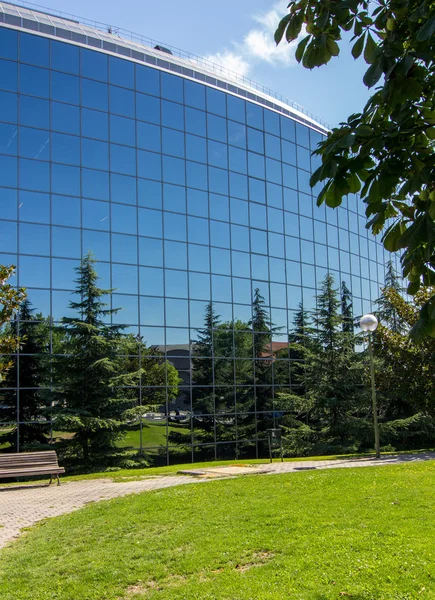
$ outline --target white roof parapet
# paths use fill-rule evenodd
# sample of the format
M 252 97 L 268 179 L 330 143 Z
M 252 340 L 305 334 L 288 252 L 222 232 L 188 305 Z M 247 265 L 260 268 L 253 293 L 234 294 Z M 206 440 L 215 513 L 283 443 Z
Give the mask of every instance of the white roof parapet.
M 124 48 L 136 53 L 143 54 L 163 62 L 180 67 L 180 71 L 169 69 L 173 72 L 183 74 L 181 69 L 188 69 L 202 74 L 206 77 L 214 76 L 222 82 L 245 90 L 247 94 L 254 94 L 266 100 L 266 105 L 273 109 L 275 104 L 287 113 L 300 119 L 306 124 L 316 127 L 323 133 L 327 133 L 331 129 L 327 124 L 313 115 L 297 104 L 285 98 L 262 85 L 246 77 L 200 57 L 172 46 L 135 33 L 99 22 L 81 18 L 67 13 L 46 8 L 27 1 L 21 0 L 19 4 L 0 1 L 0 22 L 17 26 L 21 26 L 21 19 L 26 29 L 36 31 L 30 26 L 32 22 L 41 24 L 40 28 L 35 30 L 43 33 L 50 34 L 49 28 L 59 29 L 72 33 L 70 41 L 76 41 L 87 44 L 87 38 L 101 41 L 100 49 L 111 50 L 110 46 L 114 46 L 112 51 L 124 57 L 139 58 L 132 55 L 123 53 L 120 49 Z M 158 45 L 163 46 L 171 50 L 172 54 L 165 53 L 154 48 Z M 96 48 L 95 44 L 89 43 L 91 47 Z M 66 36 L 59 35 L 62 40 Z M 77 39 L 83 36 L 83 40 Z

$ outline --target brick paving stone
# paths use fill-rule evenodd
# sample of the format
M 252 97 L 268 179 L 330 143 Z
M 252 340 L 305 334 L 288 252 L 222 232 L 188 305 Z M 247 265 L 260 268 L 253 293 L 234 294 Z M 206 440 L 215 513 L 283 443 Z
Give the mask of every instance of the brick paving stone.
M 203 482 L 217 477 L 232 477 L 249 474 L 275 474 L 335 468 L 365 467 L 408 463 L 435 460 L 435 452 L 426 453 L 382 456 L 379 460 L 371 457 L 313 461 L 278 462 L 250 465 L 215 467 L 199 469 L 192 468 L 173 475 L 151 477 L 143 480 L 123 482 L 114 482 L 108 479 L 100 479 L 64 482 L 60 486 L 50 485 L 30 484 L 0 488 L 0 548 L 19 535 L 22 528 L 31 526 L 43 519 L 60 515 L 79 509 L 91 502 L 96 502 L 122 496 L 186 484 Z

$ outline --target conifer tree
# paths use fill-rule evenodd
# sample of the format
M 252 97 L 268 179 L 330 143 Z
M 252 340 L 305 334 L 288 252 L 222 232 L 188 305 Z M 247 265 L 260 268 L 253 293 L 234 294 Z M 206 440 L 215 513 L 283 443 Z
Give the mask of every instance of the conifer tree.
M 342 281 L 341 290 L 341 313 L 343 317 L 343 332 L 352 333 L 354 332 L 353 303 L 352 296 L 351 292 L 347 286 L 345 281 Z
M 380 322 L 396 334 L 403 334 L 406 330 L 406 323 L 398 310 L 396 304 L 390 300 L 389 294 L 383 294 L 376 301 L 377 309 L 376 313 Z M 386 271 L 384 283 L 384 289 L 391 290 L 399 295 L 402 294 L 403 290 L 400 284 L 398 276 L 391 260 L 388 260 L 386 267 Z
M 74 432 L 71 444 L 80 450 L 84 463 L 88 465 L 93 462 L 105 462 L 112 455 L 116 453 L 116 442 L 125 430 L 128 411 L 136 404 L 132 398 L 127 398 L 123 387 L 134 384 L 137 374 L 124 371 L 120 355 L 122 351 L 121 338 L 122 326 L 109 324 L 111 316 L 120 309 L 109 309 L 102 297 L 112 292 L 98 287 L 98 276 L 95 269 L 95 260 L 89 252 L 82 260 L 80 265 L 77 269 L 76 292 L 79 301 L 71 301 L 69 305 L 71 309 L 77 312 L 77 317 L 62 318 L 65 338 L 63 344 L 64 356 L 58 358 L 55 364 L 55 381 L 57 388 L 53 395 L 55 401 L 52 413 L 56 429 Z

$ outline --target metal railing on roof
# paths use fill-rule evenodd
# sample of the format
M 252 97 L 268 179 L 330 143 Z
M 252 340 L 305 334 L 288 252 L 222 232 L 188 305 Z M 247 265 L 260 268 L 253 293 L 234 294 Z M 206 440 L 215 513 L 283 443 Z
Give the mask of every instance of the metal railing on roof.
M 186 60 L 197 65 L 209 73 L 219 75 L 269 96 L 296 110 L 329 130 L 330 126 L 300 105 L 247 77 L 208 60 L 204 58 L 158 40 L 153 39 L 134 32 L 97 21 L 80 17 L 67 12 L 49 8 L 24 0 L 17 2 L 0 2 L 0 9 L 2 3 L 16 8 L 19 15 L 26 17 L 19 12 L 20 8 L 30 11 L 37 22 L 42 20 L 51 24 L 56 25 L 50 18 L 51 16 L 66 21 L 63 25 L 74 31 L 86 34 L 90 33 L 83 26 L 92 28 L 100 33 L 100 38 L 109 41 L 114 41 L 113 37 L 147 46 L 153 49 L 158 45 L 171 50 L 173 56 Z

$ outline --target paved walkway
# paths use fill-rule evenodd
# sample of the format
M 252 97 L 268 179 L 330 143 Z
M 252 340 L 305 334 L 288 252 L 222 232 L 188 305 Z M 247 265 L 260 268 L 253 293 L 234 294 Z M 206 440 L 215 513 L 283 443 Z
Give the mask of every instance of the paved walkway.
M 22 528 L 31 526 L 43 519 L 74 511 L 92 502 L 179 485 L 194 483 L 219 477 L 234 477 L 239 475 L 284 473 L 333 468 L 364 467 L 416 462 L 435 459 L 435 453 L 386 456 L 380 459 L 366 458 L 314 461 L 278 462 L 256 465 L 249 465 L 218 467 L 212 467 L 204 469 L 188 469 L 177 475 L 151 477 L 143 480 L 115 483 L 109 479 L 101 479 L 63 482 L 61 486 L 40 484 L 30 484 L 0 488 L 0 548 L 19 535 Z

